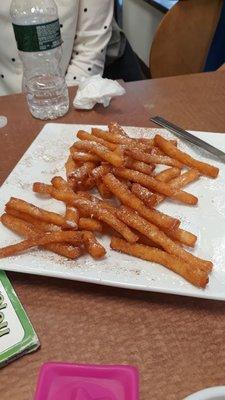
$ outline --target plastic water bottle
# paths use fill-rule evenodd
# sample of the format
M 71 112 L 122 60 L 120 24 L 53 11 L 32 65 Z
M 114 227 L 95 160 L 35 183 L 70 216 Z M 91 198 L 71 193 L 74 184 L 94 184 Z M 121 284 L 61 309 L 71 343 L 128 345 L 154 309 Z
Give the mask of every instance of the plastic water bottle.
M 10 11 L 19 54 L 23 64 L 23 89 L 26 93 L 28 105 L 32 115 L 37 118 L 42 119 L 54 119 L 64 115 L 68 111 L 69 105 L 68 91 L 64 77 L 61 72 L 60 63 L 62 52 L 61 46 L 62 42 L 61 38 L 57 7 L 54 0 L 12 0 Z

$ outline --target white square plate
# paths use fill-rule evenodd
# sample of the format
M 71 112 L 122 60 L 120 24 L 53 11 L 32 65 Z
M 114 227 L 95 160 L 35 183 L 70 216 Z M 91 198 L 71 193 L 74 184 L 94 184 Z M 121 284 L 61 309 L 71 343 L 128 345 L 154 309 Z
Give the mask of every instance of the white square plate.
M 212 163 L 220 168 L 220 173 L 217 179 L 202 177 L 196 182 L 190 185 L 187 190 L 200 198 L 197 207 L 190 207 L 167 200 L 160 206 L 161 210 L 180 219 L 182 227 L 198 235 L 198 241 L 193 253 L 203 258 L 213 260 L 214 266 L 207 289 L 199 289 L 193 286 L 177 275 L 162 266 L 112 251 L 109 246 L 109 239 L 105 237 L 100 239 L 107 249 L 107 255 L 104 259 L 96 261 L 87 255 L 75 261 L 68 260 L 47 251 L 34 249 L 19 255 L 0 260 L 0 269 L 42 275 L 128 288 L 150 291 L 177 294 L 189 296 L 225 300 L 225 165 L 199 149 L 189 144 L 180 141 L 179 147 L 201 160 L 205 160 Z M 64 212 L 64 205 L 57 201 L 40 197 L 32 192 L 32 183 L 36 181 L 49 182 L 54 175 L 64 176 L 64 164 L 67 157 L 69 148 L 75 140 L 75 132 L 80 129 L 90 131 L 91 127 L 84 125 L 46 124 L 40 133 L 0 189 L 0 212 L 4 213 L 4 206 L 11 196 L 19 197 L 44 208 L 58 212 Z M 125 127 L 128 134 L 133 137 L 150 137 L 157 132 L 167 137 L 173 137 L 170 133 L 160 129 Z M 193 132 L 198 136 L 225 151 L 225 138 L 222 134 Z M 0 247 L 19 241 L 19 237 L 0 224 Z

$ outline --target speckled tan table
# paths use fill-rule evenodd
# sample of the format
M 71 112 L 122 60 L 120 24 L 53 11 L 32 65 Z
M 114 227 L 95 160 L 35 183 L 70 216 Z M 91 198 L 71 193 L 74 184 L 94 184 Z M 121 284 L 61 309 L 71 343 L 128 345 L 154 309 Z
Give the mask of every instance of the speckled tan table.
M 140 400 L 180 400 L 185 396 L 204 387 L 225 384 L 225 303 L 174 296 L 138 292 L 67 281 L 10 273 L 10 278 L 38 333 L 42 346 L 39 351 L 16 361 L 0 371 L 0 400 L 29 400 L 33 398 L 38 370 L 43 362 L 51 360 L 96 363 L 127 363 L 136 365 L 140 372 Z M 225 132 L 225 71 L 208 74 L 170 78 L 126 84 L 127 95 L 114 100 L 108 109 L 98 107 L 92 112 L 79 112 L 72 110 L 63 118 L 56 122 L 102 124 L 115 120 L 125 125 L 152 126 L 148 119 L 149 115 L 160 114 L 190 129 Z M 2 183 L 44 124 L 40 121 L 33 119 L 28 112 L 22 95 L 0 97 L 0 115 L 8 116 L 8 125 L 0 131 L 0 182 Z M 70 96 L 74 95 L 73 88 Z

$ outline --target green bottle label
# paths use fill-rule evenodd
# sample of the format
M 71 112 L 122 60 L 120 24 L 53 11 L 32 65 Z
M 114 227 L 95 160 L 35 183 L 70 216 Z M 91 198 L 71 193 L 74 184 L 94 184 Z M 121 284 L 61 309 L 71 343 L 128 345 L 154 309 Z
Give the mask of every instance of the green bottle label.
M 49 50 L 53 49 L 61 45 L 62 41 L 61 39 L 59 19 L 46 23 L 35 25 L 21 25 L 13 24 L 13 27 L 17 45 L 18 50 L 26 52 L 37 52 Z

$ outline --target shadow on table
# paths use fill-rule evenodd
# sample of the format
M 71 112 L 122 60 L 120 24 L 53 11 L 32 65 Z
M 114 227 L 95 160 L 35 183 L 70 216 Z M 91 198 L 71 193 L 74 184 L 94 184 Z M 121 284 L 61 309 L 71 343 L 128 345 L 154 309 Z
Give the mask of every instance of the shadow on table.
M 184 296 L 151 292 L 140 291 L 136 290 L 125 289 L 89 283 L 53 278 L 48 278 L 46 277 L 8 272 L 7 273 L 19 296 L 19 298 L 21 293 L 21 300 L 26 297 L 26 289 L 35 293 L 40 289 L 49 291 L 49 295 L 58 291 L 60 292 L 60 296 L 72 295 L 73 292 L 82 296 L 92 297 L 95 296 L 104 300 L 105 298 L 113 300 L 117 298 L 120 301 L 129 301 L 130 305 L 140 303 L 148 303 L 152 306 L 163 306 L 171 308 L 182 308 L 202 311 L 206 310 L 209 313 L 224 315 L 225 302 L 221 301 L 207 299 L 195 298 Z

